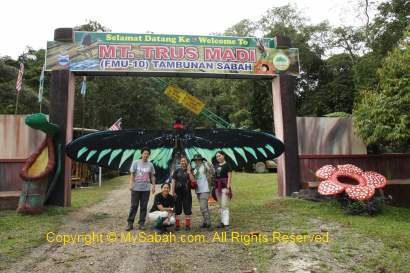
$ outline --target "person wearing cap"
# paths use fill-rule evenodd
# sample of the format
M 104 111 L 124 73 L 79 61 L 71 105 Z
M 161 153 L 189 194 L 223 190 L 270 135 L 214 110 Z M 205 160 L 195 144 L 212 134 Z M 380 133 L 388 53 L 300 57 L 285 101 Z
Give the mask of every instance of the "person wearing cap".
M 212 228 L 209 209 L 208 205 L 208 201 L 210 193 L 210 189 L 209 184 L 207 177 L 208 174 L 213 174 L 213 167 L 209 162 L 205 162 L 205 160 L 200 154 L 196 154 L 193 158 L 195 165 L 193 171 L 194 176 L 197 183 L 197 186 L 195 190 L 200 206 L 200 210 L 202 214 L 203 218 L 203 222 L 199 228 L 206 228 L 210 229 Z

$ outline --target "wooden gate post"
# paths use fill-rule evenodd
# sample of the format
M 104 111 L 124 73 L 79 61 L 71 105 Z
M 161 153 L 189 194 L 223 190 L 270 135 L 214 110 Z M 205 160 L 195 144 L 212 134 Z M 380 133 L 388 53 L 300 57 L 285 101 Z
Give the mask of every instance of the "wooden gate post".
M 72 138 L 73 118 L 75 86 L 75 78 L 73 73 L 68 70 L 68 68 L 64 70 L 51 71 L 50 113 L 50 122 L 60 125 L 60 131 L 55 138 L 55 145 L 62 144 L 62 166 L 61 173 L 56 183 L 54 190 L 51 195 L 48 204 L 67 207 L 71 205 L 71 187 L 70 183 L 71 177 L 71 161 L 65 154 L 64 150 L 67 143 L 71 142 Z M 55 30 L 54 37 L 54 41 L 69 42 L 73 42 L 73 29 L 69 28 L 60 28 Z
M 283 197 L 291 195 L 294 192 L 299 190 L 300 186 L 300 173 L 299 166 L 298 143 L 296 119 L 296 111 L 295 96 L 294 92 L 296 80 L 294 76 L 286 75 L 281 75 L 274 78 L 272 84 L 273 106 L 274 120 L 275 136 L 283 142 L 285 147 L 284 152 L 278 159 L 278 195 Z M 287 37 L 279 36 L 275 36 L 277 48 L 290 48 L 290 41 Z

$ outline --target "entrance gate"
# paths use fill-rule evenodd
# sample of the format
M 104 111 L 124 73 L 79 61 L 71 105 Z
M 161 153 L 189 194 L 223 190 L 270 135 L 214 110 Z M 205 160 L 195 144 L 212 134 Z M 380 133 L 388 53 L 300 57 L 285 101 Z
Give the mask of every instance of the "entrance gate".
M 50 122 L 60 125 L 61 131 L 55 138 L 56 144 L 67 145 L 73 138 L 73 124 L 75 81 L 76 76 L 150 76 L 213 78 L 246 78 L 272 80 L 273 105 L 275 136 L 284 143 L 284 152 L 278 159 L 278 196 L 287 196 L 300 189 L 299 168 L 295 102 L 294 98 L 295 76 L 299 73 L 298 50 L 290 47 L 290 39 L 280 36 L 270 39 L 174 35 L 97 33 L 93 32 L 76 32 L 71 28 L 57 28 L 54 33 L 54 41 L 48 42 L 47 46 L 46 69 L 51 72 L 50 113 Z M 48 203 L 61 206 L 70 206 L 71 202 L 71 160 L 65 155 L 62 160 L 62 171 Z

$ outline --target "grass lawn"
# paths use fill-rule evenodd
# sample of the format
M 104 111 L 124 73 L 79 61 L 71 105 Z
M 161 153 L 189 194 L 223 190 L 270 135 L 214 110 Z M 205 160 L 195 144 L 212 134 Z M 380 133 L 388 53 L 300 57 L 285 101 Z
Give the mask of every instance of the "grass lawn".
M 243 246 L 257 266 L 259 272 L 267 272 L 272 265 L 272 261 L 276 256 L 276 261 L 285 258 L 289 261 L 299 258 L 303 255 L 309 255 L 319 262 L 320 270 L 314 272 L 342 272 L 397 273 L 410 272 L 410 209 L 398 208 L 387 206 L 381 215 L 375 216 L 346 216 L 336 202 L 314 202 L 290 198 L 276 198 L 277 186 L 275 174 L 258 174 L 234 173 L 233 185 L 234 195 L 230 206 L 232 230 L 247 233 L 254 231 L 268 234 L 274 230 L 286 233 L 303 234 L 319 233 L 324 225 L 329 232 L 329 244 L 319 247 L 313 243 L 303 244 L 297 253 L 289 254 L 294 256 L 284 257 L 282 252 L 274 249 L 275 244 L 252 244 Z M 102 188 L 94 187 L 72 190 L 72 207 L 67 209 L 55 207 L 49 208 L 45 213 L 35 216 L 16 215 L 15 211 L 0 211 L 0 269 L 7 263 L 14 261 L 33 247 L 43 243 L 45 231 L 56 229 L 63 221 L 67 213 L 102 200 L 112 190 L 128 181 L 123 178 L 115 178 L 104 183 Z M 212 205 L 212 211 L 213 223 L 217 223 L 219 216 L 216 210 L 218 206 Z M 338 271 L 333 270 L 333 264 L 342 265 L 344 270 Z
M 315 218 L 321 223 L 334 228 L 329 230 L 330 241 L 328 254 L 333 260 L 352 265 L 348 270 L 352 272 L 395 272 L 399 273 L 410 272 L 410 209 L 386 206 L 382 214 L 375 216 L 357 216 L 345 215 L 337 202 L 314 202 L 291 198 L 281 198 L 275 197 L 277 192 L 276 175 L 268 174 L 257 174 L 235 173 L 233 186 L 234 194 L 231 205 L 231 220 L 232 226 L 239 230 L 269 232 L 273 230 L 298 234 L 303 234 L 321 231 Z M 272 257 L 272 251 L 264 245 L 253 244 L 248 247 L 258 267 L 264 272 L 269 264 Z M 361 251 L 366 249 L 359 244 L 366 245 L 366 240 L 373 240 L 379 242 L 380 248 Z M 327 267 L 324 261 L 323 268 Z M 355 257 L 357 253 L 361 257 Z
M 39 215 L 22 215 L 18 214 L 13 210 L 4 210 L 0 211 L 0 271 L 6 263 L 12 262 L 25 253 L 31 248 L 37 246 L 43 242 L 45 233 L 49 231 L 54 230 L 63 222 L 66 214 L 75 210 L 95 203 L 102 200 L 112 190 L 120 186 L 127 181 L 120 178 L 115 178 L 106 182 L 104 181 L 102 187 L 92 186 L 85 188 L 72 189 L 72 207 L 68 208 L 56 207 L 50 207 L 43 213 Z

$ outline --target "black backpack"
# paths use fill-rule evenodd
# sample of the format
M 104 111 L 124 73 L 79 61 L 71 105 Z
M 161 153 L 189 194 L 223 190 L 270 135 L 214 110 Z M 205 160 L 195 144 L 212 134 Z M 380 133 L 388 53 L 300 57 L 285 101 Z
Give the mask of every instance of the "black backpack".
M 188 182 L 189 177 L 187 172 L 186 172 L 181 168 L 180 168 L 175 171 L 176 173 L 176 179 L 175 185 L 176 189 L 174 189 L 178 192 L 185 190 L 189 189 L 188 188 L 189 183 Z M 185 177 L 185 179 L 181 179 L 181 177 Z

